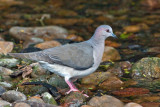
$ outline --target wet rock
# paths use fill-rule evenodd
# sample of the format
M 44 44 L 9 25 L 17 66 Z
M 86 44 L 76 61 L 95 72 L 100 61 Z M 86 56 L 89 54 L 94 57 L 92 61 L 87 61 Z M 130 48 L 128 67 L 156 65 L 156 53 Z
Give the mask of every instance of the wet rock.
M 57 103 L 53 97 L 52 96 L 52 95 L 47 92 L 46 92 L 42 94 L 42 98 L 44 102 L 49 104 L 56 105 L 57 105 Z
M 6 89 L 1 86 L 0 87 L 0 97 L 5 91 L 6 93 Z
M 109 72 L 95 72 L 83 78 L 82 79 L 81 84 L 85 84 L 86 85 L 91 84 L 96 85 L 100 84 L 103 80 L 104 81 L 110 77 L 111 77 L 114 75 Z
M 159 9 L 160 7 L 160 0 L 142 0 L 141 3 L 141 5 L 145 6 L 147 10 L 148 9 L 152 10 L 155 9 Z
M 0 107 L 6 107 L 4 106 L 9 107 L 12 105 L 12 104 L 6 101 L 2 100 L 0 100 Z
M 106 91 L 120 89 L 122 87 L 124 83 L 118 78 L 116 76 L 112 77 L 114 76 L 110 77 L 101 83 L 99 84 L 99 88 L 103 90 L 107 90 Z
M 0 41 L 0 54 L 6 54 L 12 51 L 14 46 L 13 42 Z
M 143 107 L 141 105 L 136 103 L 130 102 L 131 103 L 127 103 L 124 107 Z
M 92 19 L 86 18 L 79 18 L 81 19 L 75 18 L 71 18 L 67 19 L 69 18 L 63 19 L 65 18 L 60 18 L 56 19 L 57 18 L 53 19 L 48 19 L 44 22 L 55 25 L 63 25 L 68 26 L 76 24 L 81 25 L 89 25 L 93 23 L 94 21 Z
M 17 101 L 13 103 L 13 107 L 16 103 L 25 103 L 31 106 L 32 107 L 59 107 L 61 106 L 57 106 L 49 104 L 36 102 L 30 101 Z
M 145 102 L 140 104 L 144 107 L 159 107 L 160 105 L 160 103 L 156 102 Z
M 30 40 L 31 40 L 32 37 L 39 37 L 50 40 L 56 38 L 66 38 L 68 34 L 67 30 L 61 27 L 57 26 L 46 26 L 44 27 L 12 27 L 9 31 L 10 34 L 14 37 L 20 40 L 25 40 L 23 41 Z
M 10 69 L 3 67 L 0 66 L 0 75 L 7 76 L 8 76 L 14 72 L 15 71 L 13 71 Z
M 48 81 L 49 84 L 54 86 L 57 87 L 61 88 L 61 89 L 65 88 L 69 87 L 68 86 L 62 77 L 61 77 L 57 75 L 52 75 L 50 79 Z
M 18 66 L 16 65 L 20 63 L 17 59 L 11 58 L 13 59 L 6 58 L 2 58 L 4 59 L 0 59 L 0 66 L 11 67 L 15 67 Z
M 140 79 L 152 80 L 156 78 L 160 78 L 160 58 L 156 57 L 147 57 L 145 58 L 144 58 L 137 62 L 132 66 L 132 75 L 133 79 L 137 80 Z
M 144 88 L 125 88 L 127 89 L 123 89 L 118 91 L 113 91 L 112 94 L 117 96 L 124 97 L 136 96 L 145 94 L 149 93 L 149 90 Z
M 32 107 L 30 105 L 26 103 L 20 102 L 21 103 L 17 103 L 13 106 L 16 107 Z
M 104 96 L 98 97 L 96 96 L 91 99 L 88 103 L 90 105 L 96 107 L 123 107 L 124 105 L 120 100 L 112 96 L 106 95 L 102 95 Z
M 44 101 L 39 97 L 41 96 L 34 96 L 32 97 L 31 97 L 27 100 L 30 101 L 40 103 L 44 103 Z
M 41 49 L 46 49 L 56 47 L 56 46 L 60 46 L 61 44 L 59 42 L 55 41 L 45 41 L 47 42 L 40 43 L 34 46 Z
M 83 104 L 83 103 L 86 99 L 86 98 L 82 93 L 78 92 L 73 92 L 63 98 L 62 100 L 61 98 L 61 102 L 62 106 L 66 107 L 65 106 L 73 107 L 77 107 Z
M 134 25 L 132 25 L 124 27 L 124 30 L 127 32 L 132 32 L 133 33 L 138 32 L 142 30 L 148 30 L 149 29 L 148 25 L 144 24 L 143 22 L 142 24 Z
M 103 56 L 102 61 L 106 61 L 111 60 L 113 61 L 122 59 L 121 58 L 121 57 L 119 53 L 115 48 L 106 46 L 104 50 L 104 52 Z
M 2 96 L 2 100 L 3 99 L 10 102 L 18 101 L 18 100 L 22 101 L 26 100 L 26 96 L 22 93 L 17 91 L 11 90 L 9 91 L 8 91 L 2 94 L 1 98 Z
M 5 88 L 11 88 L 12 86 L 12 84 L 5 82 L 0 82 L 0 85 L 4 87 Z

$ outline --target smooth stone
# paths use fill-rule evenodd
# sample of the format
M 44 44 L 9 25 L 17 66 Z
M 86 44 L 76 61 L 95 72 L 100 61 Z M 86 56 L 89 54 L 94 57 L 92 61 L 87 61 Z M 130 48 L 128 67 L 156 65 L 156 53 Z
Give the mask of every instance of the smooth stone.
M 121 57 L 119 53 L 116 49 L 112 47 L 106 46 L 104 50 L 104 55 L 103 53 L 102 61 L 107 61 L 112 60 L 113 61 L 122 59 L 121 58 Z
M 29 104 L 22 102 L 18 103 L 17 103 L 13 106 L 16 107 L 31 107 Z
M 20 40 L 24 40 L 26 41 L 28 37 L 28 40 L 30 40 L 30 38 L 35 37 L 42 37 L 50 39 L 57 38 L 66 38 L 68 34 L 68 31 L 64 28 L 57 26 L 47 26 L 43 27 L 14 27 L 10 28 L 9 33 L 14 37 Z
M 13 42 L 0 41 L 0 54 L 6 54 L 12 51 L 14 46 Z
M 27 100 L 30 101 L 31 101 L 39 103 L 46 103 L 38 96 L 35 96 L 31 97 Z
M 0 97 L 5 91 L 6 93 L 6 89 L 4 87 L 0 86 Z
M 0 107 L 6 107 L 4 106 L 8 107 L 12 106 L 12 104 L 6 101 L 2 100 L 0 100 Z
M 141 105 L 133 102 L 129 102 L 131 103 L 127 103 L 124 107 L 143 107 Z
M 62 45 L 57 41 L 45 41 L 47 42 L 40 43 L 34 46 L 37 48 L 44 49 L 46 49 L 56 47 Z
M 18 101 L 22 101 L 26 100 L 26 96 L 22 93 L 14 90 L 9 90 L 11 91 L 8 91 L 2 94 L 1 98 L 2 96 L 2 100 L 3 99 L 10 102 Z
M 14 72 L 15 71 L 13 71 L 10 69 L 3 67 L 0 66 L 0 75 L 7 76 L 8 76 Z
M 11 58 L 13 59 L 6 58 L 2 58 L 4 59 L 0 59 L 0 66 L 14 67 L 15 67 L 20 63 L 17 59 Z
M 88 105 L 90 105 L 94 107 L 124 107 L 123 101 L 122 103 L 119 99 L 118 99 L 112 96 L 108 95 L 104 95 L 100 97 L 98 97 L 96 96 L 90 99 L 90 102 L 89 100 Z
M 145 80 L 149 80 L 151 81 L 156 78 L 156 79 L 160 79 L 160 58 L 156 57 L 145 57 L 147 58 L 143 58 L 137 62 L 132 66 L 132 78 L 136 80 L 144 79 Z
M 50 93 L 46 92 L 41 95 L 44 102 L 49 104 L 56 105 L 57 105 L 57 103 Z
M 12 86 L 12 84 L 5 82 L 0 82 L 0 85 L 4 87 L 5 88 L 11 88 Z

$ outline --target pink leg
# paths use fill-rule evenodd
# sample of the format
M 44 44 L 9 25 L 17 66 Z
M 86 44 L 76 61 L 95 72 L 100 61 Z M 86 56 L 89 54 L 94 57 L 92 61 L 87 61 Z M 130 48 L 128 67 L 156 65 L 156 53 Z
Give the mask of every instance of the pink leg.
M 65 79 L 65 81 L 68 85 L 70 88 L 71 89 L 67 92 L 65 93 L 68 94 L 73 91 L 79 91 L 80 92 L 73 83 L 74 82 L 72 82 L 67 79 Z M 84 96 L 89 97 L 88 95 L 84 94 Z M 82 93 L 83 93 L 83 92 L 82 91 Z
M 67 92 L 66 93 L 68 94 L 73 91 L 79 91 L 74 84 L 70 81 L 66 79 L 65 80 L 65 81 L 68 85 L 70 88 L 71 89 Z

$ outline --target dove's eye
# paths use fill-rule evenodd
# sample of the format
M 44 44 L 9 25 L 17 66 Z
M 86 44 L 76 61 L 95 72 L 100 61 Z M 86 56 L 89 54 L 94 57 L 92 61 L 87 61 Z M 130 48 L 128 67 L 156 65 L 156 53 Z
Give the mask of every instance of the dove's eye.
M 106 32 L 109 32 L 109 29 L 107 29 Z

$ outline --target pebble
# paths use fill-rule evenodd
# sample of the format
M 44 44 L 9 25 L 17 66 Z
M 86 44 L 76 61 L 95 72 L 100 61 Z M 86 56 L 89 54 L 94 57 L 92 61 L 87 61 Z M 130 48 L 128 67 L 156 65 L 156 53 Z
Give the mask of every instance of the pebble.
M 6 54 L 12 51 L 14 46 L 13 42 L 0 41 L 0 54 Z
M 14 90 L 9 90 L 11 91 L 8 91 L 2 94 L 1 98 L 2 96 L 2 100 L 3 99 L 10 102 L 18 101 L 22 101 L 26 100 L 26 96 L 22 93 Z
M 94 107 L 124 107 L 123 101 L 122 103 L 119 99 L 118 99 L 112 96 L 108 95 L 104 95 L 100 97 L 98 97 L 96 96 L 92 98 L 91 99 L 88 103 L 88 105 L 90 105 Z
M 103 53 L 102 61 L 107 61 L 112 60 L 113 61 L 122 59 L 121 58 L 121 57 L 119 53 L 116 49 L 112 47 L 106 46 L 104 50 L 104 55 Z
M 16 59 L 12 58 L 13 59 L 6 58 L 2 58 L 4 59 L 0 59 L 0 66 L 12 67 L 16 67 L 17 65 L 17 64 L 21 63 Z
M 44 102 L 49 104 L 56 105 L 57 105 L 57 103 L 50 93 L 46 92 L 41 95 Z
M 141 105 L 133 102 L 129 102 L 131 103 L 127 103 L 124 107 L 143 107 Z
M 46 49 L 56 47 L 62 45 L 57 41 L 45 41 L 47 42 L 40 43 L 34 46 L 37 48 L 44 49 Z

